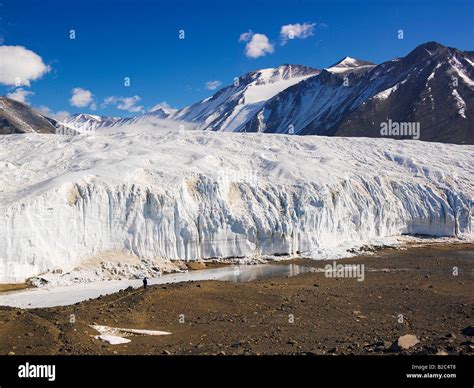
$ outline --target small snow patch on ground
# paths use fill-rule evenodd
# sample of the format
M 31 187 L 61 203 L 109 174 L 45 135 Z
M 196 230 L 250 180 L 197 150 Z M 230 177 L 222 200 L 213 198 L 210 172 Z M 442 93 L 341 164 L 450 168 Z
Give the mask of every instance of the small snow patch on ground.
M 94 338 L 99 339 L 112 345 L 121 344 L 131 342 L 131 340 L 124 338 L 133 335 L 147 335 L 151 336 L 166 335 L 170 335 L 170 332 L 153 330 L 134 329 L 124 328 L 118 328 L 101 325 L 91 325 L 89 326 L 101 333 Z
M 95 336 L 95 339 L 99 339 L 104 342 L 106 342 L 112 345 L 115 345 L 127 343 L 131 342 L 131 340 L 118 336 L 113 335 L 109 335 L 103 334 L 105 335 L 99 335 Z

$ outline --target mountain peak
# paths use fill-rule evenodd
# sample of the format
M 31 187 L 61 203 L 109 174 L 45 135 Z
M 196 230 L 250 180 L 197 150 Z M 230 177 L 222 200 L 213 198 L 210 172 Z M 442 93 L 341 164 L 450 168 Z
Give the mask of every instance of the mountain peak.
M 423 61 L 435 56 L 445 53 L 447 53 L 451 50 L 458 50 L 454 49 L 451 49 L 436 42 L 432 41 L 421 44 L 411 51 L 406 57 L 408 61 L 415 63 L 419 61 Z
M 343 73 L 355 70 L 365 69 L 369 69 L 375 66 L 375 64 L 371 62 L 350 57 L 346 56 L 339 61 L 327 68 L 326 70 L 333 73 Z
M 177 110 L 173 108 L 170 107 L 166 102 L 162 102 L 157 104 L 151 108 L 148 112 L 148 114 L 157 115 L 164 115 L 168 116 L 176 112 Z
M 282 80 L 294 78 L 319 74 L 320 70 L 310 67 L 302 65 L 288 64 L 283 64 L 276 67 L 261 69 L 248 73 L 252 79 L 258 78 L 264 81 L 268 82 L 272 82 L 278 80 Z
M 71 117 L 75 117 L 76 119 L 83 120 L 89 120 L 100 121 L 104 118 L 102 116 L 89 114 L 83 113 L 77 113 L 79 114 L 71 115 Z
M 431 41 L 421 44 L 414 49 L 416 50 L 422 48 L 426 49 L 430 51 L 436 51 L 441 49 L 445 49 L 446 47 L 439 43 L 434 41 Z

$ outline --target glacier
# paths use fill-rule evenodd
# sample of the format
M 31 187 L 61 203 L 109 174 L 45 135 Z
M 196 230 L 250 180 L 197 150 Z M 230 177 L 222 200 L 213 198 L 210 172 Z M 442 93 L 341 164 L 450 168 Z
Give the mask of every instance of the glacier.
M 474 146 L 385 139 L 324 137 L 176 130 L 161 126 L 158 121 L 154 124 L 130 126 L 89 135 L 66 136 L 43 134 L 5 135 L 0 138 L 0 283 L 22 282 L 33 276 L 54 271 L 69 272 L 86 261 L 107 253 L 160 262 L 253 257 L 264 255 L 296 255 L 322 259 L 376 241 L 382 243 L 395 236 L 411 235 L 447 236 L 471 241 L 474 188 Z

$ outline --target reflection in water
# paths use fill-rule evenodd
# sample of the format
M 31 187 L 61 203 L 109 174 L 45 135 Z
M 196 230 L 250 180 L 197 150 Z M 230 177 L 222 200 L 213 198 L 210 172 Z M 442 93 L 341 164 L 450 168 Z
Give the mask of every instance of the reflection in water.
M 220 277 L 216 278 L 216 280 L 236 282 L 236 283 L 256 281 L 260 279 L 276 277 L 290 277 L 309 272 L 315 272 L 314 268 L 292 264 L 286 265 L 266 264 L 268 265 L 248 266 L 250 265 L 237 266 L 233 266 L 232 271 L 229 272 Z
M 9 294 L 0 294 L 0 305 L 24 308 L 36 308 L 68 305 L 92 298 L 117 292 L 128 287 L 142 288 L 142 279 L 127 280 L 100 282 L 50 288 L 45 287 L 25 290 Z M 210 280 L 240 282 L 248 282 L 271 277 L 284 277 L 293 276 L 307 272 L 314 272 L 318 269 L 292 264 L 288 265 L 278 264 L 260 264 L 258 265 L 237 265 L 179 273 L 164 275 L 160 277 L 151 278 L 147 281 L 149 285 L 167 284 L 191 281 L 201 281 Z

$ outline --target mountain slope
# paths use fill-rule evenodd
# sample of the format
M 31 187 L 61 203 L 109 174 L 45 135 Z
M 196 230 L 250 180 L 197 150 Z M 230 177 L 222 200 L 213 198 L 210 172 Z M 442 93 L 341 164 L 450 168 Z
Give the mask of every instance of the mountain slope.
M 336 136 L 361 136 L 380 137 L 380 122 L 386 122 L 388 118 L 397 122 L 416 122 L 420 124 L 420 140 L 474 144 L 474 54 L 447 47 L 431 42 L 417 48 L 407 56 L 385 68 L 375 69 L 371 77 L 385 76 L 389 71 L 392 75 L 391 81 L 385 84 L 386 88 L 366 100 L 355 110 L 348 115 L 335 131 Z
M 120 118 L 94 115 L 81 113 L 72 115 L 63 120 L 63 123 L 77 129 L 77 130 L 87 132 L 92 132 L 101 127 L 109 127 L 114 125 L 122 119 Z
M 287 65 L 251 72 L 237 79 L 235 83 L 223 88 L 210 97 L 177 111 L 167 108 L 165 104 L 158 104 L 156 110 L 142 115 L 124 118 L 80 114 L 71 116 L 64 121 L 65 125 L 83 131 L 95 131 L 101 128 L 118 127 L 131 124 L 143 124 L 155 118 L 193 123 L 193 128 L 204 130 L 236 132 L 257 132 L 308 135 L 411 138 L 427 141 L 466 144 L 474 144 L 474 53 L 447 47 L 435 42 L 428 42 L 417 47 L 405 57 L 393 59 L 378 65 L 362 60 L 348 57 L 323 70 L 297 65 Z M 3 126 L 5 134 L 14 131 L 27 132 L 33 130 L 22 123 L 11 124 L 13 108 Z M 401 128 L 417 129 L 408 133 L 383 132 L 382 127 L 392 124 Z M 38 131 L 48 131 L 47 127 L 39 124 Z
M 238 78 L 237 82 L 220 90 L 212 96 L 197 103 L 177 111 L 166 107 L 161 107 L 145 114 L 126 118 L 109 117 L 86 114 L 75 114 L 64 120 L 64 124 L 85 131 L 93 131 L 103 128 L 118 127 L 126 125 L 143 123 L 150 118 L 169 119 L 180 121 L 186 121 L 198 124 L 197 129 L 232 131 L 238 132 L 264 103 L 283 90 L 319 73 L 319 70 L 304 66 L 296 65 L 283 65 L 276 68 L 263 69 L 249 73 Z
M 266 102 L 286 89 L 318 74 L 319 70 L 304 66 L 296 65 L 283 65 L 276 68 L 264 69 L 249 73 L 239 78 L 235 84 L 225 87 L 209 98 L 178 111 L 172 118 L 176 119 L 199 123 L 198 129 L 204 129 L 218 131 L 231 131 L 240 132 Z
M 376 66 L 362 64 L 362 71 L 353 71 L 349 65 L 342 68 L 338 64 L 322 71 L 319 75 L 286 90 L 267 102 L 259 113 L 259 118 L 254 118 L 246 131 L 257 131 L 260 127 L 265 127 L 265 132 L 288 133 L 290 128 L 298 134 L 381 137 L 381 124 L 389 119 L 398 122 L 415 122 L 420 124 L 420 140 L 474 144 L 474 59 L 472 53 L 449 48 L 432 42 L 420 46 L 405 57 L 386 62 Z M 457 85 L 453 87 L 453 77 L 457 78 Z
M 42 115 L 25 104 L 9 98 L 0 96 L 0 135 L 20 133 L 55 133 L 60 125 L 57 121 Z
M 116 117 L 102 116 L 87 114 L 74 114 L 62 121 L 66 125 L 75 128 L 80 131 L 85 132 L 94 132 L 99 129 L 104 128 L 118 127 L 126 125 L 138 124 L 146 121 L 151 118 L 165 119 L 173 115 L 176 111 L 176 110 L 164 108 L 162 107 L 144 114 L 130 117 Z
M 283 90 L 319 73 L 319 70 L 297 65 L 283 65 L 276 68 L 264 69 L 249 73 L 239 78 L 237 82 L 220 90 L 211 97 L 177 111 L 161 107 L 145 114 L 126 118 L 120 118 L 80 114 L 73 115 L 64 120 L 65 124 L 84 131 L 94 131 L 101 128 L 118 127 L 125 125 L 138 124 L 150 118 L 169 119 L 180 121 L 185 121 L 198 124 L 197 129 L 232 131 L 238 132 L 264 103 Z
M 352 85 L 359 83 L 361 78 L 375 66 L 368 62 L 346 57 L 339 62 L 327 69 L 322 70 L 319 74 L 283 91 L 273 98 L 267 101 L 242 130 L 246 132 L 288 133 L 299 134 L 312 134 L 310 130 L 304 131 L 308 126 L 317 125 L 319 135 L 331 135 L 332 126 L 343 117 L 347 109 L 347 104 L 352 102 L 354 98 Z

